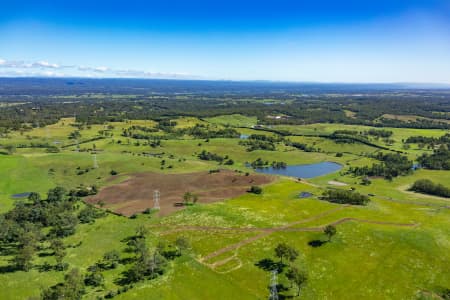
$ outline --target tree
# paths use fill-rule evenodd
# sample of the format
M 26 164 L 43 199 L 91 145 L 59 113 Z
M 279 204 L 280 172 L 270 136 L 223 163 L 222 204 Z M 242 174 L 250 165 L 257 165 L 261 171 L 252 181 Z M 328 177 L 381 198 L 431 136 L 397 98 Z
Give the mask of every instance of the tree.
M 63 260 L 67 253 L 66 253 L 63 241 L 60 239 L 54 239 L 51 241 L 50 248 L 52 249 L 53 253 L 54 257 L 55 255 L 56 265 L 57 269 L 62 271 L 63 269 L 64 271 L 65 267 L 63 263 Z
M 80 300 L 85 292 L 84 285 L 84 279 L 82 275 L 78 269 L 73 269 L 68 273 L 64 276 L 64 282 L 58 284 L 42 291 L 41 296 L 41 300 L 58 300 L 62 299 L 69 300 Z
M 64 196 L 66 195 L 67 191 L 62 187 L 56 187 L 54 188 L 49 190 L 47 196 L 47 201 L 52 202 L 61 202 L 63 199 L 64 201 Z
M 299 254 L 297 250 L 292 247 L 288 247 L 287 250 L 286 256 L 288 260 L 292 262 L 295 261 Z
M 280 258 L 280 262 L 283 263 L 283 258 L 287 258 L 289 261 L 293 261 L 297 258 L 299 254 L 297 250 L 284 243 L 279 243 L 275 249 L 275 253 L 276 257 Z
M 190 192 L 186 192 L 183 196 L 183 201 L 184 205 L 189 205 L 191 203 L 195 204 L 198 200 L 198 195 L 194 194 Z
M 28 197 L 28 200 L 34 204 L 38 204 L 41 200 L 40 194 L 39 194 L 35 192 L 31 192 Z
M 8 145 L 4 146 L 5 149 L 9 155 L 11 155 L 16 151 L 16 147 L 12 145 Z
M 36 248 L 31 245 L 26 245 L 24 246 L 19 248 L 17 253 L 13 260 L 15 265 L 17 269 L 25 271 L 29 271 L 30 270 L 32 266 L 32 262 L 34 255 L 36 251 L 35 249 Z
M 324 229 L 324 233 L 327 235 L 329 243 L 331 240 L 332 236 L 334 236 L 337 232 L 337 230 L 335 226 L 331 225 L 327 225 Z
M 54 225 L 51 232 L 56 236 L 59 237 L 65 237 L 74 234 L 75 232 L 76 227 L 78 223 L 78 218 L 69 212 L 62 212 L 56 216 L 55 220 L 53 224 Z
M 84 285 L 97 287 L 103 285 L 104 280 L 104 276 L 99 272 L 98 271 L 90 273 L 85 277 L 84 282 L 86 284 Z
M 21 228 L 18 233 L 19 233 L 17 240 L 19 244 L 18 250 L 16 255 L 13 260 L 14 264 L 15 264 L 16 268 L 25 271 L 29 271 L 32 266 L 32 262 L 34 255 L 36 252 L 36 246 L 38 239 L 38 235 L 35 231 L 31 230 L 23 229 Z
M 69 139 L 73 139 L 75 140 L 81 138 L 81 134 L 80 131 L 76 130 L 78 131 L 74 131 L 69 134 Z
M 295 295 L 299 296 L 302 285 L 307 281 L 307 277 L 305 273 L 301 271 L 297 268 L 295 267 L 291 267 L 286 274 L 287 279 L 294 285 L 297 287 L 297 294 Z
M 110 269 L 112 269 L 116 268 L 120 260 L 120 254 L 117 250 L 113 250 L 104 254 L 103 258 L 102 265 Z
M 175 244 L 177 248 L 180 255 L 181 255 L 182 251 L 187 249 L 191 247 L 190 246 L 188 239 L 184 237 L 179 237 L 175 240 Z
M 144 225 L 140 225 L 142 226 L 137 227 L 136 232 L 136 237 L 141 238 L 145 238 L 145 237 L 149 232 L 149 231 Z

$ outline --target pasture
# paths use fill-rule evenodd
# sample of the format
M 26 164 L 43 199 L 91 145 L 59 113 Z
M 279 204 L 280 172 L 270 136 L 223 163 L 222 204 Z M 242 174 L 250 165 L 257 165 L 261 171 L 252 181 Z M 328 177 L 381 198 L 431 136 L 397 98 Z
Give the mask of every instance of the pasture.
M 300 293 L 300 299 L 438 299 L 435 292 L 450 287 L 450 200 L 408 192 L 407 188 L 417 179 L 428 178 L 450 188 L 450 171 L 421 170 L 389 180 L 372 177 L 370 185 L 361 185 L 361 179 L 346 172 L 350 167 L 369 165 L 375 161 L 366 155 L 380 150 L 365 144 L 339 144 L 331 140 L 309 135 L 327 134 L 344 129 L 363 131 L 371 128 L 366 126 L 326 124 L 275 126 L 303 136 L 287 136 L 290 141 L 312 145 L 321 151 L 306 152 L 280 142 L 273 151 L 261 150 L 248 151 L 239 138 L 216 138 L 202 139 L 189 136 L 173 136 L 161 131 L 153 133 L 164 137 L 158 147 L 150 147 L 145 140 L 122 136 L 123 129 L 136 125 L 154 128 L 158 124 L 154 121 L 138 120 L 87 126 L 80 129 L 79 148 L 69 136 L 75 129 L 74 118 L 67 118 L 45 128 L 35 128 L 28 132 L 12 132 L 0 140 L 2 145 L 14 144 L 18 148 L 10 155 L 0 155 L 0 211 L 4 213 L 11 209 L 18 200 L 11 198 L 14 193 L 37 192 L 44 196 L 49 188 L 63 185 L 67 190 L 96 185 L 99 190 L 98 194 L 85 199 L 87 203 L 103 204 L 101 209 L 123 214 L 108 213 L 91 224 L 79 224 L 75 233 L 63 239 L 67 253 L 64 261 L 84 272 L 110 250 L 119 250 L 122 261 L 117 268 L 102 272 L 105 280 L 102 287 L 86 289 L 85 299 L 97 299 L 123 287 L 119 280 L 130 267 L 130 255 L 126 241 L 142 226 L 147 229 L 147 247 L 154 249 L 161 243 L 170 244 L 180 237 L 187 238 L 191 247 L 179 257 L 170 261 L 166 272 L 155 279 L 139 281 L 126 291 L 117 294 L 113 299 L 263 299 L 268 297 L 271 266 L 279 262 L 274 253 L 276 245 L 284 242 L 298 250 L 299 256 L 292 264 L 304 270 L 308 278 Z M 0 259 L 0 299 L 26 299 L 40 296 L 41 290 L 64 280 L 64 272 L 53 270 L 43 271 L 43 265 L 55 263 L 53 258 L 44 247 L 33 260 L 33 267 L 29 272 L 8 270 L 13 254 L 3 250 Z M 268 177 L 254 173 L 246 164 L 260 158 L 268 162 L 281 161 L 289 165 L 331 161 L 342 164 L 344 168 L 339 172 L 306 180 L 283 177 Z M 251 129 L 257 118 L 238 115 L 228 115 L 202 119 L 187 117 L 174 118 L 178 128 L 189 128 L 198 124 L 219 128 L 231 127 L 244 134 L 272 134 Z M 367 206 L 342 205 L 321 200 L 322 193 L 329 188 L 353 189 L 365 195 L 372 195 Z M 439 130 L 388 128 L 393 131 L 391 150 L 403 150 L 412 160 L 429 149 L 402 149 L 402 140 L 412 135 L 441 136 L 446 132 Z M 225 165 L 213 160 L 201 160 L 199 154 L 202 150 L 233 159 L 234 165 Z M 152 206 L 152 193 L 156 188 L 161 192 L 161 212 L 139 213 Z M 287 298 L 295 295 L 284 274 L 279 274 L 280 294 Z M 182 201 L 184 192 L 192 192 L 199 195 L 197 203 L 180 207 L 173 206 Z M 50 143 L 60 150 L 56 153 L 49 153 L 43 148 L 32 146 L 32 142 Z M 324 227 L 330 224 L 336 225 L 337 233 L 329 242 L 323 232 Z M 251 185 L 262 186 L 262 194 L 246 193 Z M 341 187 L 329 185 L 332 180 L 348 184 Z M 299 198 L 301 192 L 312 193 L 311 198 Z M 98 157 L 98 169 L 93 166 L 93 153 Z M 109 124 L 111 135 L 100 134 Z M 208 173 L 221 168 L 219 173 Z

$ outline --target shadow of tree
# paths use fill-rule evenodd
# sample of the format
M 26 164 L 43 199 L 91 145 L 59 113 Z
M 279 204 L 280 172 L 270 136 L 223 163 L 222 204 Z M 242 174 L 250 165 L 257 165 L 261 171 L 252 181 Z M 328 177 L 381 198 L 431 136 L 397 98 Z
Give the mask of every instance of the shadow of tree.
M 17 266 L 11 265 L 6 265 L 4 266 L 0 266 L 0 274 L 8 273 L 12 273 L 16 271 L 17 271 L 19 270 L 15 267 Z
M 314 248 L 315 248 L 319 247 L 328 242 L 329 241 L 316 240 L 312 240 L 308 242 L 308 245 Z
M 285 264 L 280 262 L 276 262 L 271 259 L 267 258 L 265 258 L 255 263 L 255 267 L 256 266 L 265 271 L 270 271 L 277 270 L 280 274 L 286 266 Z

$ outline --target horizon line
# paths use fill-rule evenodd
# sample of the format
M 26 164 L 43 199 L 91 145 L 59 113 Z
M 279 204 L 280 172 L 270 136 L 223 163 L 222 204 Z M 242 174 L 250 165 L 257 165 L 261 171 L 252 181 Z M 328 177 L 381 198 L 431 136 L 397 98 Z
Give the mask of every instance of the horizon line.
M 420 86 L 421 85 L 440 86 L 450 88 L 450 83 L 440 82 L 400 82 L 402 81 L 390 82 L 386 81 L 380 82 L 365 82 L 343 81 L 306 81 L 284 80 L 256 79 L 227 79 L 223 78 L 219 79 L 200 77 L 187 78 L 143 77 L 112 77 L 104 76 L 106 77 L 97 76 L 93 77 L 89 76 L 26 76 L 28 75 L 20 76 L 8 76 L 0 75 L 0 80 L 5 79 L 76 79 L 99 80 L 135 80 L 150 81 L 154 80 L 175 81 L 200 81 L 223 82 L 234 82 L 238 83 L 240 82 L 259 83 L 257 82 L 266 83 L 278 83 L 301 84 L 314 84 L 333 85 L 331 84 L 340 85 L 416 85 Z

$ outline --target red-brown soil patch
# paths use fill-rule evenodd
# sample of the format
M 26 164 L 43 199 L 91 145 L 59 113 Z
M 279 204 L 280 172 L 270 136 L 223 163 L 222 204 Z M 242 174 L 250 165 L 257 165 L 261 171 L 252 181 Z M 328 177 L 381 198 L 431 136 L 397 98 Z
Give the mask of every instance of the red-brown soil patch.
M 103 201 L 104 207 L 117 213 L 129 216 L 153 207 L 153 196 L 154 190 L 159 190 L 160 194 L 160 210 L 159 215 L 163 216 L 184 208 L 180 203 L 182 203 L 184 193 L 189 192 L 198 195 L 198 203 L 208 203 L 215 202 L 234 197 L 244 194 L 252 185 L 260 185 L 269 183 L 275 178 L 270 176 L 258 174 L 252 174 L 248 176 L 235 172 L 226 170 L 222 170 L 217 173 L 202 172 L 179 174 L 144 173 L 132 174 L 129 178 L 122 182 L 102 189 L 97 195 L 87 198 L 87 202 L 95 204 Z

